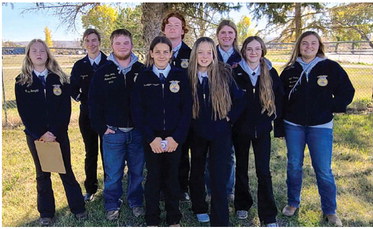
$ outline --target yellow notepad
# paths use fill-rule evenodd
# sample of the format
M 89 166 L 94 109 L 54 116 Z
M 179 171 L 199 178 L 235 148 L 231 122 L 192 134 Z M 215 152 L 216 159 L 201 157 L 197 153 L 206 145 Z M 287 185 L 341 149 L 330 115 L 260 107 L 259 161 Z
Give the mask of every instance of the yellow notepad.
M 58 142 L 53 142 L 35 141 L 35 144 L 39 159 L 41 165 L 42 171 L 47 172 L 55 172 L 63 174 L 66 174 L 66 170 L 65 168 L 61 150 L 60 145 Z

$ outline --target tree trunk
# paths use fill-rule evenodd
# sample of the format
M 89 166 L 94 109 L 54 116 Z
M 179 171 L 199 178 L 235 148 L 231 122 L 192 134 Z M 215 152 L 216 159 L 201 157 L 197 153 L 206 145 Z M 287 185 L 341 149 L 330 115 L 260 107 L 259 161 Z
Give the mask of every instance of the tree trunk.
M 151 42 L 154 38 L 155 37 L 161 34 L 161 28 L 162 20 L 165 15 L 165 14 L 169 9 L 169 3 L 143 3 L 141 4 L 142 12 L 142 17 L 141 21 L 143 25 L 143 38 L 145 42 L 145 46 L 147 50 Z
M 301 3 L 295 3 L 295 19 L 294 17 L 295 23 L 295 37 L 296 35 L 295 39 L 296 39 L 301 35 L 302 31 L 302 24 L 301 7 Z

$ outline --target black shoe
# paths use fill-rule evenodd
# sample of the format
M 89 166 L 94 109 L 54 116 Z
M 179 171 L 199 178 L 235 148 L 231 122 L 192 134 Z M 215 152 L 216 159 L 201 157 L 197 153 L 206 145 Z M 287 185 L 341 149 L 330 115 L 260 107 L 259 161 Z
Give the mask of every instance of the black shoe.
M 86 193 L 84 197 L 84 201 L 86 202 L 90 202 L 94 200 L 94 195 L 96 194 L 92 193 Z
M 188 193 L 189 192 L 182 192 L 180 196 L 180 201 L 185 202 L 190 201 L 190 197 Z
M 45 217 L 41 217 L 40 219 L 39 217 L 39 222 L 40 226 L 51 226 L 53 223 L 53 218 Z
M 88 215 L 87 211 L 84 211 L 84 212 L 76 214 L 75 213 L 75 218 L 78 220 L 83 220 L 81 221 L 86 220 L 88 219 Z

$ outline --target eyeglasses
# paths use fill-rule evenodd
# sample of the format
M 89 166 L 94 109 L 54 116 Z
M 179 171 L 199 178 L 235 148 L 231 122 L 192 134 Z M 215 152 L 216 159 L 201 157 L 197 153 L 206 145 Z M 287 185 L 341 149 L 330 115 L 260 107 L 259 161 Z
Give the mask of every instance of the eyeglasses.
M 262 49 L 260 48 L 251 49 L 253 48 L 247 48 L 246 51 L 252 53 L 250 52 L 254 52 L 258 53 L 262 51 Z

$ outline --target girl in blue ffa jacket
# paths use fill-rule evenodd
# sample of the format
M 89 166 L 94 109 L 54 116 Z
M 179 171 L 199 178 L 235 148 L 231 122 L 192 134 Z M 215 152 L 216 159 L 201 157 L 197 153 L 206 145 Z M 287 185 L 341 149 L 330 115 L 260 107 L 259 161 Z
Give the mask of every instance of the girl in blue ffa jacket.
M 195 43 L 192 49 L 188 73 L 191 86 L 193 99 L 191 132 L 192 130 L 191 155 L 191 173 L 190 184 L 192 204 L 192 209 L 199 222 L 209 222 L 208 206 L 205 200 L 206 195 L 204 181 L 204 175 L 207 153 L 209 151 L 209 169 L 211 181 L 211 226 L 228 226 L 229 222 L 229 214 L 226 187 L 228 179 L 229 173 L 227 169 L 232 145 L 231 136 L 231 126 L 237 119 L 244 106 L 240 103 L 243 92 L 237 87 L 232 76 L 230 67 L 218 61 L 216 47 L 212 39 L 205 37 L 201 37 Z
M 63 159 L 66 170 L 66 174 L 59 174 L 64 187 L 71 212 L 79 219 L 85 219 L 87 215 L 83 198 L 80 186 L 76 180 L 71 167 L 69 138 L 67 133 L 71 112 L 71 106 L 69 82 L 68 76 L 64 73 L 56 61 L 43 41 L 38 39 L 33 39 L 28 45 L 26 49 L 26 55 L 22 67 L 22 73 L 16 77 L 15 91 L 17 106 L 19 114 L 25 127 L 26 139 L 36 167 L 37 195 L 37 205 L 40 216 L 39 222 L 43 226 L 48 226 L 52 224 L 55 211 L 55 205 L 50 172 L 43 172 L 39 160 L 34 141 L 36 140 L 48 142 L 52 142 L 56 141 L 60 143 Z
M 283 90 L 280 79 L 276 70 L 272 67 L 270 62 L 264 57 L 267 52 L 265 45 L 262 39 L 256 36 L 250 36 L 244 41 L 241 52 L 243 58 L 237 67 L 233 69 L 235 79 L 240 88 L 246 91 L 245 98 L 246 103 L 246 108 L 243 113 L 233 127 L 233 141 L 235 149 L 236 159 L 236 174 L 235 197 L 234 203 L 237 219 L 246 219 L 248 216 L 248 212 L 253 203 L 249 188 L 248 168 L 249 152 L 250 146 L 252 144 L 255 158 L 255 165 L 258 182 L 258 212 L 261 223 L 267 226 L 277 226 L 276 220 L 277 210 L 274 198 L 270 170 L 270 162 L 271 142 L 270 133 L 272 129 L 272 122 L 281 111 L 283 98 Z
M 354 89 L 347 74 L 339 64 L 326 58 L 324 52 L 324 46 L 319 35 L 312 31 L 306 31 L 297 40 L 291 57 L 280 77 L 283 83 L 285 90 L 285 104 L 283 117 L 285 129 L 285 136 L 287 148 L 287 187 L 288 203 L 283 210 L 283 214 L 287 216 L 293 216 L 295 212 L 300 206 L 300 197 L 302 182 L 302 169 L 305 145 L 307 144 L 310 152 L 313 167 L 315 171 L 319 193 L 321 197 L 321 204 L 322 210 L 327 220 L 334 226 L 342 226 L 342 222 L 336 214 L 336 187 L 334 178 L 331 167 L 333 135 L 333 112 L 345 112 L 347 105 L 351 103 L 354 95 Z
M 151 43 L 146 65 L 149 67 L 137 76 L 132 103 L 133 107 L 133 115 L 135 123 L 143 133 L 146 165 L 148 172 L 145 187 L 146 213 L 145 218 L 148 226 L 157 226 L 160 222 L 160 210 L 159 206 L 160 194 L 161 174 L 165 174 L 165 203 L 167 214 L 166 218 L 167 224 L 175 226 L 179 225 L 181 214 L 179 208 L 179 192 L 178 173 L 181 150 L 180 146 L 185 140 L 188 130 L 191 118 L 191 94 L 190 89 L 185 71 L 173 67 L 169 63 L 172 57 L 172 45 L 169 39 L 158 35 Z

